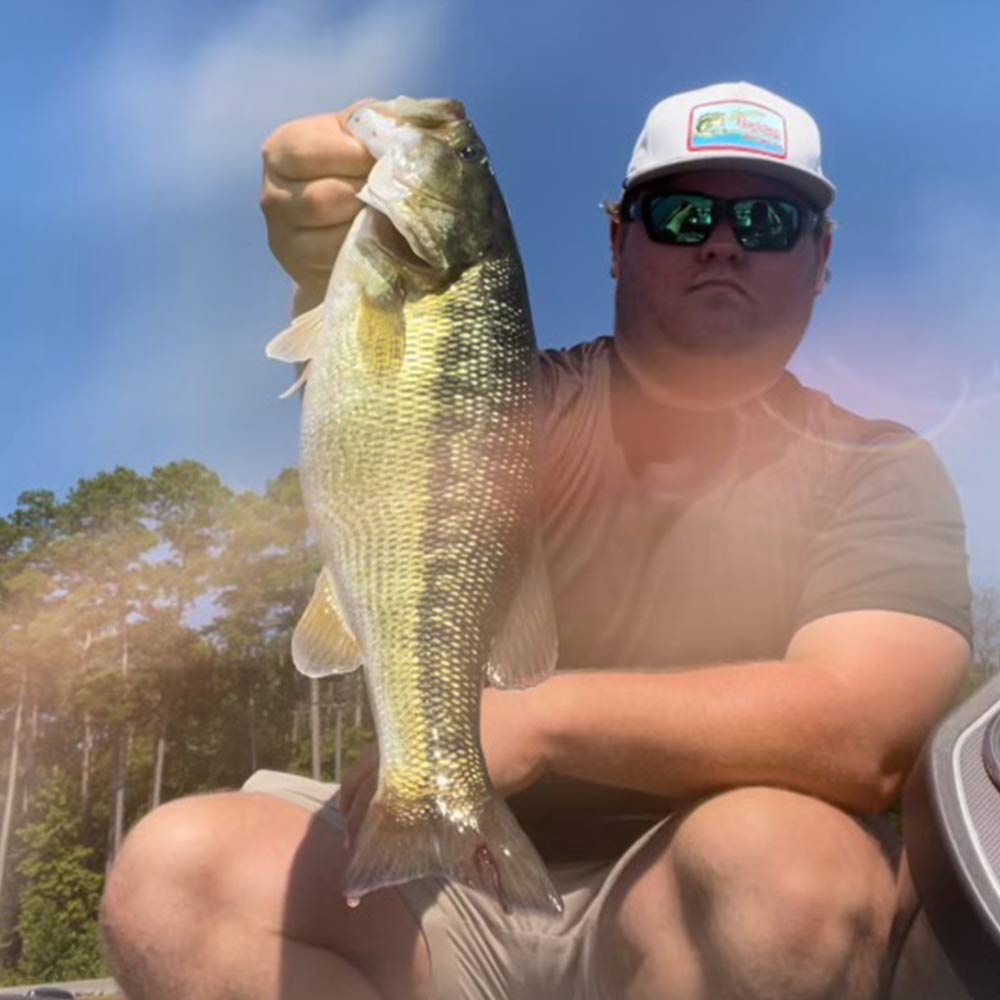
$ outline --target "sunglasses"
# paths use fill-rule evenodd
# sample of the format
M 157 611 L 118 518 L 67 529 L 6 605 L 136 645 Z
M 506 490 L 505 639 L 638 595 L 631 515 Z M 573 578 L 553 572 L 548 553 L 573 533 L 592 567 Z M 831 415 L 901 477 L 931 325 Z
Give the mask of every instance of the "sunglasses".
M 738 243 L 744 250 L 780 252 L 792 250 L 803 230 L 815 228 L 821 218 L 820 213 L 797 202 L 771 196 L 759 196 L 736 199 L 724 199 L 693 192 L 645 190 L 626 198 L 622 207 L 622 217 L 630 221 L 642 220 L 647 234 L 652 242 L 680 246 L 696 246 L 705 242 L 723 217 L 727 218 Z

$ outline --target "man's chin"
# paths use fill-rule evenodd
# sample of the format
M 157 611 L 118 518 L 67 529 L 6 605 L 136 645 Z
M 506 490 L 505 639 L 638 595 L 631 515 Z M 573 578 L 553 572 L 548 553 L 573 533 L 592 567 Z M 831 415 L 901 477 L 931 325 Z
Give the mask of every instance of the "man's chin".
M 669 334 L 661 330 L 658 341 L 639 344 L 616 337 L 617 353 L 632 380 L 653 400 L 687 409 L 711 410 L 741 402 L 765 392 L 783 372 L 795 345 L 783 338 L 748 332 L 746 327 L 705 325 L 697 334 L 692 331 L 680 337 L 675 329 Z
M 747 329 L 746 325 L 723 323 L 705 323 L 695 329 L 677 330 L 664 332 L 662 340 L 663 346 L 668 346 L 676 351 L 699 356 L 719 356 L 732 357 L 751 353 L 760 348 L 766 338 L 755 331 Z

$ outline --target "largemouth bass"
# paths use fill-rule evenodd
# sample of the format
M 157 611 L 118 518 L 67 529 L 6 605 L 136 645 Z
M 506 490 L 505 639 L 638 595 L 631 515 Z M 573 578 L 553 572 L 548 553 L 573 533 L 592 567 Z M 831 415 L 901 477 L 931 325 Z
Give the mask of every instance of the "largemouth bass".
M 547 677 L 556 662 L 556 631 L 552 600 L 538 536 L 534 482 L 537 356 L 524 277 L 506 208 L 484 147 L 458 101 L 399 99 L 365 104 L 350 118 L 349 128 L 377 159 L 359 198 L 365 203 L 340 250 L 323 305 L 301 317 L 267 346 L 270 357 L 305 363 L 300 465 L 304 499 L 325 567 L 291 643 L 295 665 L 309 677 L 348 672 L 363 664 L 377 732 L 380 757 L 378 788 L 351 851 L 344 890 L 349 901 L 377 888 L 438 874 L 493 894 L 505 909 L 561 910 L 561 903 L 535 850 L 490 782 L 479 740 L 479 712 L 484 678 L 497 686 L 526 686 Z

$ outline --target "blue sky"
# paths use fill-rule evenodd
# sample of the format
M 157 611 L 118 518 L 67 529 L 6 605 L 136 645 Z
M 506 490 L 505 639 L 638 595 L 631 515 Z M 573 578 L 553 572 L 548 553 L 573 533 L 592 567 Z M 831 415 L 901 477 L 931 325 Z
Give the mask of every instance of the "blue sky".
M 529 278 L 539 340 L 543 345 L 567 345 L 610 330 L 612 293 L 601 199 L 615 194 L 648 107 L 665 94 L 718 81 L 746 79 L 776 90 L 810 110 L 822 126 L 825 170 L 839 187 L 834 276 L 793 367 L 806 381 L 861 412 L 908 422 L 933 440 L 956 481 L 967 515 L 974 580 L 1000 583 L 1000 527 L 994 514 L 1000 486 L 1000 351 L 995 213 L 1000 200 L 998 111 L 1000 6 L 990 3 L 849 3 L 823 6 L 787 2 L 518 2 L 227 0 L 213 4 L 50 0 L 7 10 L 0 54 L 6 145 L 0 168 L 6 334 L 0 376 L 0 514 L 9 512 L 24 489 L 50 488 L 63 495 L 78 479 L 122 463 L 143 471 L 181 457 L 202 460 L 235 488 L 256 488 L 296 459 L 297 406 L 276 398 L 289 381 L 286 367 L 266 360 L 262 348 L 288 317 L 288 283 L 268 255 L 258 204 L 260 142 L 283 120 L 343 106 L 361 95 L 455 96 L 464 100 L 488 145 L 511 209 Z

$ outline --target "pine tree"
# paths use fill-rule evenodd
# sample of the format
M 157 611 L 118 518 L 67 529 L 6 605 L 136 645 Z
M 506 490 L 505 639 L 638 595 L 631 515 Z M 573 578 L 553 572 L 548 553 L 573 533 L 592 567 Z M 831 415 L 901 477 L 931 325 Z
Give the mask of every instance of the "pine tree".
M 102 875 L 91 867 L 93 852 L 82 845 L 78 804 L 70 793 L 70 777 L 57 769 L 39 792 L 35 810 L 35 820 L 19 832 L 21 860 L 17 868 L 22 884 L 18 927 L 21 945 L 18 973 L 26 981 L 50 981 L 101 976 L 106 974 L 101 956 L 96 919 L 103 879 Z

